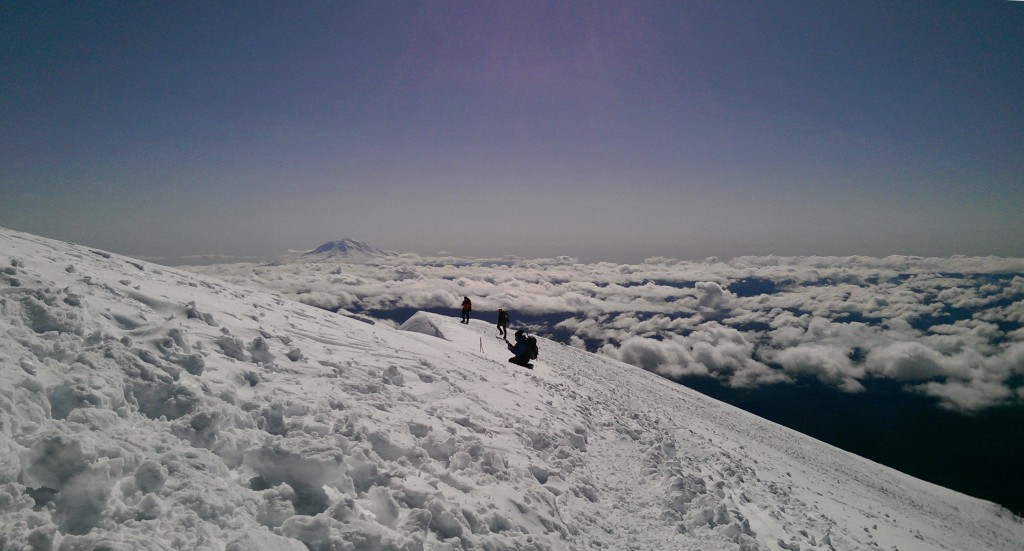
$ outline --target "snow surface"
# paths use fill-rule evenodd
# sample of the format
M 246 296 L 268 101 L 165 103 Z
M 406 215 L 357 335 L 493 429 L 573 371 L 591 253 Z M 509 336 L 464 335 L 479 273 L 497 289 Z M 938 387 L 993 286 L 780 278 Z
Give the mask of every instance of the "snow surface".
M 214 549 L 218 550 L 443 549 L 944 550 L 1019 549 L 1024 545 L 1023 521 L 995 505 L 896 472 L 721 403 L 625 363 L 540 339 L 540 356 L 532 372 L 507 363 L 508 351 L 487 323 L 419 313 L 401 330 L 348 318 L 264 292 L 112 254 L 0 228 L 0 549 Z

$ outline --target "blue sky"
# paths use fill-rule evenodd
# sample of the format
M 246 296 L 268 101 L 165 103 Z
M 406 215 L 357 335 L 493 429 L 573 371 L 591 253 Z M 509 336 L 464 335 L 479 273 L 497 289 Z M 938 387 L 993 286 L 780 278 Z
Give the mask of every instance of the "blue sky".
M 684 258 L 749 254 L 984 255 L 1024 256 L 1024 3 L 1010 2 L 527 2 L 174 2 L 6 3 L 0 7 L 0 225 L 138 256 L 170 258 L 195 254 L 271 255 L 349 236 L 392 250 L 486 256 L 574 255 L 589 260 L 631 261 L 654 255 Z

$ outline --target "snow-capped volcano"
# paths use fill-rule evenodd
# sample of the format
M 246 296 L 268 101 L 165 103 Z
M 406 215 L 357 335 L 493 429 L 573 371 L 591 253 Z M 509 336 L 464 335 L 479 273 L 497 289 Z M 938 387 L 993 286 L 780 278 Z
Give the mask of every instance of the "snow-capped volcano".
M 0 227 L 0 549 L 360 549 L 690 549 L 695 550 L 1020 549 L 1024 538 L 1022 521 L 998 506 L 901 474 L 703 396 L 638 368 L 543 339 L 534 371 L 507 363 L 508 351 L 489 323 L 419 313 L 400 330 L 353 320 L 270 293 Z
M 361 241 L 349 239 L 342 239 L 327 242 L 312 250 L 304 254 L 304 256 L 319 255 L 338 255 L 347 256 L 351 255 L 374 256 L 394 256 L 395 253 L 377 248 Z

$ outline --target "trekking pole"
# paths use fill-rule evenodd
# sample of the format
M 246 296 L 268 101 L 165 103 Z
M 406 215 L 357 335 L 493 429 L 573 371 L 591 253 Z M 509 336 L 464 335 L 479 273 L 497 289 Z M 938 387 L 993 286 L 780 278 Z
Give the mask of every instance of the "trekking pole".
M 479 340 L 480 348 L 480 352 L 482 353 L 484 352 L 482 344 L 482 338 L 481 336 Z

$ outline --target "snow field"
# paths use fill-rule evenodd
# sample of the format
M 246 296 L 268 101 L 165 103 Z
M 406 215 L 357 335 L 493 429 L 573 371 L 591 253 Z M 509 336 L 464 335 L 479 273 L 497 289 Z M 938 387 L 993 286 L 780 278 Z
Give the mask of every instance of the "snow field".
M 0 549 L 250 549 L 438 549 L 540 550 L 545 549 L 1018 549 L 1024 537 L 1021 521 L 993 505 L 894 472 L 720 403 L 633 367 L 540 339 L 540 359 L 532 372 L 506 362 L 509 355 L 490 325 L 419 313 L 397 331 L 192 274 L 0 228 L 0 545 Z

